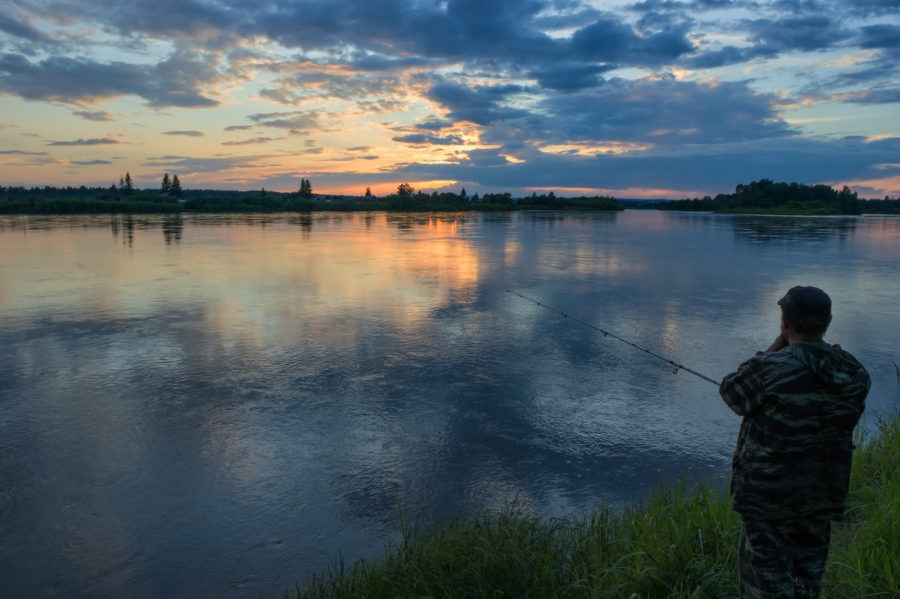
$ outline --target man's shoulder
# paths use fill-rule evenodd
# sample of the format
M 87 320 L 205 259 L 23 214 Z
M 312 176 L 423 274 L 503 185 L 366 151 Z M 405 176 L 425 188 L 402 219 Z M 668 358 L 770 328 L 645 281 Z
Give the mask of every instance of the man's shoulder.
M 803 368 L 803 361 L 793 352 L 788 350 L 793 346 L 789 346 L 786 348 L 778 351 L 770 352 L 760 352 L 746 363 L 753 366 L 757 370 L 761 372 L 772 373 L 776 374 L 783 371 L 791 371 Z

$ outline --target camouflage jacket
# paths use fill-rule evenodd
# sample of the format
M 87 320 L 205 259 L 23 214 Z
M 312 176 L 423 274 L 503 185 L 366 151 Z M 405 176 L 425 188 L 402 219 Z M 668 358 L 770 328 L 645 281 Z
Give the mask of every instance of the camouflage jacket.
M 760 353 L 741 364 L 735 372 L 724 377 L 720 387 L 720 394 L 730 408 L 743 418 L 732 464 L 731 492 L 735 511 L 749 518 L 764 520 L 776 520 L 799 517 L 835 520 L 842 518 L 850 477 L 853 430 L 863 411 L 871 380 L 863 366 L 848 352 L 821 341 L 806 341 L 790 345 L 778 352 Z

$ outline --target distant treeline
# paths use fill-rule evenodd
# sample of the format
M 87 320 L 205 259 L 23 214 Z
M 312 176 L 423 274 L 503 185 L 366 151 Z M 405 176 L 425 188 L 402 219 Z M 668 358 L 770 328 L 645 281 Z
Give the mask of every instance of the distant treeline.
M 368 194 L 363 197 L 312 195 L 309 186 L 303 191 L 291 193 L 265 191 L 180 190 L 180 198 L 157 190 L 75 187 L 0 187 L 0 213 L 11 214 L 136 213 L 159 212 L 217 212 L 342 211 L 454 211 L 544 209 L 623 210 L 612 197 L 586 197 L 568 198 L 556 197 L 553 193 L 530 196 L 516 201 L 508 192 L 468 196 L 464 189 L 458 194 L 450 192 L 436 193 L 415 192 L 409 184 L 402 184 L 396 193 L 380 198 Z
M 112 190 L 108 188 L 68 187 L 63 188 L 46 186 L 29 188 L 21 187 L 0 187 L 0 214 L 60 214 L 93 213 L 135 213 L 176 212 L 182 210 L 182 205 L 177 198 L 154 191 L 140 190 Z
M 869 200 L 859 199 L 857 193 L 844 186 L 840 192 L 827 185 L 808 185 L 796 183 L 774 182 L 768 179 L 763 179 L 746 185 L 742 184 L 737 185 L 734 193 L 717 195 L 713 198 L 707 196 L 701 199 L 688 199 L 657 203 L 652 207 L 665 210 L 698 211 L 708 211 L 722 213 L 799 214 L 826 215 L 856 215 L 864 213 L 895 214 L 900 212 L 900 200 L 886 197 L 882 200 Z
M 375 198 L 370 192 L 361 197 L 313 194 L 307 181 L 300 191 L 291 193 L 267 191 L 178 190 L 179 196 L 157 190 L 114 186 L 110 188 L 86 187 L 0 187 L 0 214 L 144 213 L 164 212 L 396 211 L 554 210 L 594 210 L 617 211 L 625 208 L 611 196 L 557 197 L 553 192 L 516 199 L 508 193 L 496 193 L 467 195 L 464 189 L 459 193 L 415 191 L 409 184 L 400 184 L 397 193 Z M 701 198 L 628 205 L 654 209 L 729 213 L 853 215 L 862 214 L 900 214 L 900 199 L 859 199 L 857 193 L 846 187 L 838 191 L 826 185 L 810 185 L 763 180 L 737 185 L 734 193 Z

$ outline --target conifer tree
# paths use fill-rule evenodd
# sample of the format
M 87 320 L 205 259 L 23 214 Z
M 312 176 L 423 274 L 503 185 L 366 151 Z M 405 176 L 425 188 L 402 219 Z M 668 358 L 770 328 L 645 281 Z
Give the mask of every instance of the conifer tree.
M 365 195 L 365 199 L 367 200 L 371 200 L 373 196 L 372 197 L 372 193 L 369 187 L 367 187 L 366 190 Z
M 133 191 L 133 184 L 130 172 L 126 172 L 124 182 L 124 187 L 125 193 L 130 195 Z
M 179 199 L 182 195 L 182 190 L 179 178 L 178 178 L 177 174 L 173 175 L 170 187 L 170 195 Z
M 161 189 L 161 194 L 169 194 L 171 190 L 171 182 L 168 173 L 165 173 L 162 180 Z
M 311 182 L 307 179 L 301 178 L 300 183 L 299 195 L 307 199 L 312 196 L 312 191 Z

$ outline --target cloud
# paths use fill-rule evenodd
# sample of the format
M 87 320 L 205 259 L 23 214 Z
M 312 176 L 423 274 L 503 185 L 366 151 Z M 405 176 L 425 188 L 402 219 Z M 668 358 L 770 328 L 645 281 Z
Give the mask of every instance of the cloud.
M 449 135 L 443 136 L 420 133 L 411 133 L 405 135 L 392 137 L 394 141 L 416 145 L 459 145 L 464 143 L 463 138 L 457 135 Z
M 319 128 L 320 113 L 316 111 L 292 111 L 288 112 L 258 113 L 249 115 L 248 118 L 258 125 L 267 127 L 287 129 L 294 133 L 300 133 Z
M 120 62 L 100 63 L 90 60 L 56 56 L 34 63 L 20 54 L 8 54 L 0 56 L 0 91 L 32 100 L 41 100 L 80 104 L 89 104 L 101 100 L 132 94 L 143 97 L 150 106 L 214 107 L 219 103 L 205 97 L 197 91 L 197 84 L 215 79 L 213 69 L 203 62 L 177 54 L 156 65 L 137 65 Z
M 47 145 L 54 146 L 86 146 L 109 145 L 116 145 L 124 142 L 109 138 L 104 138 L 86 139 L 80 138 L 75 140 L 57 141 L 51 141 L 47 143 Z
M 0 155 L 10 155 L 33 156 L 45 156 L 50 155 L 46 152 L 36 152 L 17 150 L 0 150 Z
M 278 138 L 264 137 L 257 137 L 253 138 L 239 141 L 232 141 L 222 142 L 222 145 L 231 146 L 251 145 L 256 144 L 262 144 L 267 143 Z
M 571 40 L 572 51 L 577 55 L 589 60 L 632 65 L 657 65 L 672 61 L 693 50 L 693 46 L 686 36 L 686 28 L 679 26 L 647 35 L 639 35 L 632 26 L 617 17 L 603 17 L 574 33 Z
M 536 79 L 539 85 L 545 88 L 561 91 L 576 91 L 601 85 L 604 81 L 601 74 L 612 69 L 610 65 L 588 65 L 577 63 L 567 65 L 563 64 L 552 67 L 543 67 L 539 70 L 530 72 L 530 76 Z
M 860 46 L 864 48 L 900 48 L 900 25 L 886 24 L 877 24 L 879 25 L 866 26 L 861 29 L 861 33 Z
M 467 121 L 478 124 L 485 125 L 495 122 L 507 120 L 527 115 L 527 111 L 510 106 L 506 100 L 518 93 L 526 91 L 524 87 L 512 84 L 493 86 L 467 86 L 447 80 L 440 80 L 428 90 L 427 96 L 432 100 L 442 105 L 449 110 L 448 117 L 454 121 Z
M 446 82 L 435 84 L 428 96 L 442 105 L 455 120 L 466 120 L 483 126 L 482 141 L 489 144 L 499 144 L 509 149 L 531 145 L 613 141 L 667 146 L 682 143 L 705 145 L 730 141 L 785 137 L 796 133 L 781 118 L 775 107 L 776 97 L 754 91 L 746 82 L 709 82 L 679 81 L 672 77 L 631 80 L 616 79 L 599 88 L 572 93 L 545 96 L 539 100 L 533 110 L 527 111 L 512 105 L 511 101 L 521 89 L 513 87 L 487 88 L 468 88 Z
M 85 161 L 71 161 L 71 164 L 82 166 L 105 165 L 111 164 L 113 163 L 107 160 L 98 159 L 93 160 Z
M 107 111 L 75 111 L 72 115 L 78 116 L 86 120 L 101 122 L 113 121 L 112 115 Z
M 212 173 L 237 169 L 249 169 L 267 165 L 275 166 L 267 161 L 272 159 L 272 155 L 253 155 L 249 156 L 196 157 L 170 156 L 154 157 L 145 161 L 142 165 L 147 167 L 165 169 L 169 172 L 194 173 Z
M 730 175 L 781 166 L 761 157 L 756 163 L 752 152 L 772 153 L 772 144 L 806 170 L 802 155 L 784 149 L 800 147 L 804 134 L 790 126 L 798 106 L 815 102 L 819 111 L 866 108 L 866 114 L 900 101 L 900 0 L 774 0 L 647 0 L 630 4 L 575 0 L 371 0 L 264 2 L 245 0 L 74 0 L 28 0 L 0 8 L 0 94 L 20 99 L 70 105 L 75 117 L 101 123 L 125 115 L 157 136 L 144 144 L 136 127 L 125 137 L 68 139 L 29 116 L 21 132 L 58 146 L 86 146 L 129 141 L 127 159 L 187 172 L 244 171 L 286 161 L 285 155 L 203 156 L 203 147 L 238 149 L 311 132 L 333 131 L 338 144 L 359 144 L 347 153 L 353 160 L 382 158 L 368 177 L 401 177 L 421 171 L 433 179 L 522 183 L 571 176 L 589 188 L 590 176 L 642 176 L 635 164 L 681 180 L 690 173 L 694 181 L 719 178 L 691 165 L 703 163 Z M 203 130 L 171 130 L 173 122 L 192 124 L 180 116 L 181 108 L 208 110 L 201 122 L 219 122 L 219 132 L 248 131 L 243 135 L 201 138 L 197 157 L 146 157 L 147 148 L 166 141 L 158 135 L 203 137 Z M 409 153 L 424 145 L 442 146 L 445 165 L 417 165 L 423 154 Z M 816 132 L 826 137 L 865 119 L 822 121 Z M 113 114 L 98 104 L 126 97 Z M 154 110 L 135 110 L 127 105 L 136 98 Z M 833 152 L 833 146 L 810 144 L 808 150 Z M 347 122 L 361 129 L 347 142 Z M 722 156 L 731 156 L 742 164 L 727 166 Z M 398 175 L 386 161 L 405 164 Z M 215 111 L 228 93 L 228 110 Z M 859 154 L 875 158 L 872 145 Z M 317 144 L 309 150 L 332 156 Z M 282 108 L 262 107 L 276 101 Z
M 518 163 L 504 163 L 496 150 L 469 154 L 472 159 L 456 164 L 411 164 L 395 171 L 395 177 L 410 180 L 471 180 L 491 189 L 522 190 L 526 187 L 541 188 L 573 187 L 580 188 L 628 189 L 637 186 L 649 189 L 699 189 L 711 194 L 733 189 L 736 184 L 766 177 L 775 180 L 831 184 L 850 180 L 885 177 L 875 166 L 881 161 L 890 162 L 900 146 L 900 138 L 870 142 L 860 139 L 846 139 L 830 141 L 790 138 L 773 145 L 764 139 L 714 148 L 697 147 L 689 150 L 628 155 L 602 155 L 591 157 L 572 155 L 535 154 Z
M 900 103 L 900 87 L 883 89 L 870 89 L 852 93 L 840 94 L 835 96 L 843 101 L 858 104 L 881 104 Z
M 849 38 L 851 34 L 844 28 L 840 22 L 823 15 L 811 15 L 809 16 L 792 17 L 779 20 L 761 19 L 747 21 L 745 25 L 749 33 L 750 40 L 773 52 L 792 51 L 797 50 L 806 51 L 819 50 L 832 47 Z
M 32 42 L 51 42 L 51 38 L 28 23 L 12 17 L 5 10 L 0 10 L 0 30 L 10 35 L 19 37 Z
M 689 143 L 706 144 L 762 138 L 782 137 L 794 133 L 780 117 L 774 106 L 776 98 L 756 92 L 743 82 L 706 83 L 665 78 L 646 78 L 634 81 L 619 81 L 602 89 L 574 95 L 549 97 L 541 103 L 543 110 L 556 118 L 544 126 L 544 137 L 557 141 L 572 140 L 614 140 L 660 144 Z

